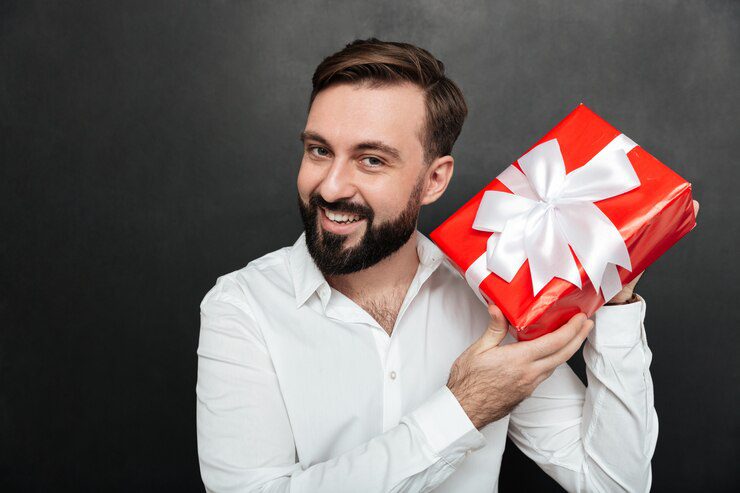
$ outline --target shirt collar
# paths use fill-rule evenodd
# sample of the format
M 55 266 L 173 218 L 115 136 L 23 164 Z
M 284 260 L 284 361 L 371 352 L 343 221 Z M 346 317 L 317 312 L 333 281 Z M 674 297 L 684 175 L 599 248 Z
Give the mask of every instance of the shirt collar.
M 328 283 L 323 275 L 316 265 L 307 248 L 305 231 L 303 231 L 293 245 L 289 257 L 290 270 L 295 290 L 296 306 L 299 307 L 304 304 L 313 293 L 323 285 L 328 287 Z M 425 278 L 435 271 L 445 258 L 443 252 L 428 238 L 417 229 L 415 233 L 417 238 L 417 252 L 423 269 L 427 271 Z

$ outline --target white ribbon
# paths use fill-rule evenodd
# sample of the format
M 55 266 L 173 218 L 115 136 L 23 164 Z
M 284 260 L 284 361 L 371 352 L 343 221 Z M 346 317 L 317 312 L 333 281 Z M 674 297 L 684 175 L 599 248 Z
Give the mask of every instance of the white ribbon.
M 626 154 L 637 145 L 621 133 L 583 166 L 567 174 L 557 138 L 547 141 L 535 147 L 517 161 L 522 171 L 511 165 L 496 177 L 513 192 L 485 191 L 472 227 L 477 230 L 491 232 L 486 251 L 466 270 L 465 277 L 480 299 L 485 303 L 479 291 L 479 285 L 492 271 L 509 283 L 527 259 L 530 265 L 534 296 L 555 276 L 582 288 L 579 271 L 569 247 L 571 247 L 594 287 L 608 301 L 622 289 L 616 265 L 632 270 L 628 251 L 619 231 L 594 202 L 627 192 L 640 186 L 640 182 Z

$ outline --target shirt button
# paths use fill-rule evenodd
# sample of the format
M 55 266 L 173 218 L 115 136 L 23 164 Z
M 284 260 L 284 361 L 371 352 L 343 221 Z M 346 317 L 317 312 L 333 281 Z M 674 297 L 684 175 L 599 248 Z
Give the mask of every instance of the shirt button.
M 391 371 L 389 375 L 391 379 L 395 379 L 397 375 L 395 371 Z
M 467 450 L 465 453 L 466 456 L 469 456 L 472 452 L 471 450 Z

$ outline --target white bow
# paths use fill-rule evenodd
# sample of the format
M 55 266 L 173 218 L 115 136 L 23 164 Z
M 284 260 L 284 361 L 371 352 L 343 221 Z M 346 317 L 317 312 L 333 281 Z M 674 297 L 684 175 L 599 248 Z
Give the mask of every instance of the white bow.
M 632 270 L 629 253 L 618 230 L 611 221 L 593 202 L 625 193 L 640 186 L 640 182 L 626 154 L 637 145 L 624 135 L 619 135 L 585 165 L 567 174 L 557 138 L 547 141 L 535 147 L 517 161 L 523 173 L 512 164 L 497 177 L 513 192 L 485 191 L 472 227 L 477 230 L 491 232 L 485 253 L 470 267 L 479 269 L 483 266 L 509 283 L 527 259 L 530 265 L 534 296 L 555 276 L 582 288 L 580 275 L 569 245 L 572 249 L 598 293 L 600 288 L 607 302 L 623 288 L 615 265 Z M 480 282 L 488 274 L 467 272 L 468 283 L 474 280 L 476 292 Z

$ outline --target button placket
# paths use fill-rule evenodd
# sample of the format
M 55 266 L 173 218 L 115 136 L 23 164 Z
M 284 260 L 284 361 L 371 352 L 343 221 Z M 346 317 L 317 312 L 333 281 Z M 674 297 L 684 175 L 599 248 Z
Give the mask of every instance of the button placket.
M 400 360 L 397 349 L 397 343 L 398 339 L 392 339 L 390 345 L 384 367 L 383 384 L 384 392 L 383 427 L 385 431 L 397 425 L 401 418 L 402 396 L 402 389 L 400 379 Z

